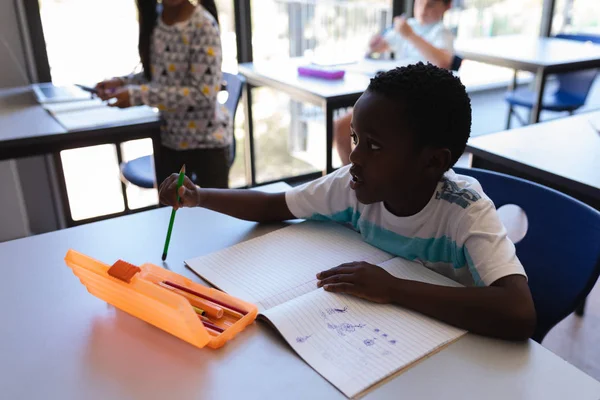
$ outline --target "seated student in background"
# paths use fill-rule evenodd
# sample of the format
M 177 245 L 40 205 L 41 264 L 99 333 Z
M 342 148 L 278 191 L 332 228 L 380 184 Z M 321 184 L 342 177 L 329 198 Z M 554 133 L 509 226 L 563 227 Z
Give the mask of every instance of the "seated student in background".
M 356 146 L 350 156 L 352 164 L 319 179 L 294 188 L 285 193 L 271 194 L 248 190 L 224 190 L 199 188 L 187 179 L 179 190 L 180 204 L 176 202 L 178 175 L 174 174 L 162 183 L 159 190 L 161 203 L 176 207 L 203 207 L 246 220 L 265 222 L 303 218 L 334 221 L 348 225 L 360 233 L 365 241 L 394 255 L 421 262 L 424 266 L 465 285 L 467 287 L 445 287 L 395 278 L 380 267 L 355 260 L 318 274 L 318 286 L 329 292 L 347 293 L 380 303 L 395 303 L 475 333 L 513 340 L 524 340 L 532 334 L 536 321 L 536 314 L 524 270 L 491 201 L 474 178 L 458 175 L 450 169 L 462 154 L 470 134 L 471 118 L 470 100 L 461 82 L 448 71 L 429 64 L 418 63 L 378 74 L 355 105 L 352 123 L 352 136 Z M 436 110 L 436 117 L 432 119 L 431 110 Z
M 115 106 L 122 108 L 145 104 L 159 109 L 164 122 L 162 129 L 162 148 L 160 154 L 160 169 L 157 173 L 161 181 L 184 164 L 195 183 L 206 187 L 227 188 L 233 136 L 230 116 L 225 108 L 217 102 L 217 95 L 220 91 L 222 82 L 221 63 L 221 47 L 216 6 L 213 0 L 201 0 L 197 6 L 186 0 L 162 0 L 162 14 L 157 14 L 157 0 L 138 0 L 140 32 L 139 37 L 139 50 L 144 72 L 135 75 L 103 81 L 96 86 L 102 99 L 116 98 Z
M 453 46 L 454 36 L 443 24 L 444 13 L 451 7 L 451 0 L 414 0 L 414 18 L 407 19 L 402 16 L 394 17 L 394 27 L 383 36 L 378 34 L 373 37 L 369 44 L 370 53 L 376 53 L 393 52 L 395 59 L 411 60 L 415 62 L 420 61 L 428 61 L 439 67 L 451 69 L 454 53 Z M 349 155 L 351 151 L 350 124 L 352 117 L 351 112 L 335 122 L 334 129 L 334 143 L 341 161 L 346 166 L 349 162 Z

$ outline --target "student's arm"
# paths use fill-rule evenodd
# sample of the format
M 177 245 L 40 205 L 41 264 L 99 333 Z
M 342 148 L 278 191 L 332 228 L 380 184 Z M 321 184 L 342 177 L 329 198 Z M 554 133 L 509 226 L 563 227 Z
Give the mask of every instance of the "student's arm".
M 369 43 L 369 53 L 367 54 L 376 53 L 382 53 L 387 51 L 390 50 L 390 45 L 386 39 L 381 35 L 379 34 L 375 34 L 371 39 Z
M 395 30 L 399 32 L 402 37 L 412 43 L 428 61 L 441 68 L 450 69 L 452 65 L 453 57 L 453 53 L 444 48 L 436 46 L 437 43 L 430 43 L 415 33 L 404 17 L 396 17 L 394 20 L 395 26 Z M 443 35 L 444 31 L 439 34 Z
M 300 186 L 291 189 L 285 193 L 271 194 L 250 190 L 205 189 L 197 187 L 189 178 L 185 177 L 183 185 L 179 190 L 180 202 L 176 201 L 178 174 L 173 174 L 162 183 L 159 188 L 159 196 L 161 204 L 169 205 L 176 208 L 183 207 L 203 207 L 241 219 L 259 222 L 272 222 L 300 218 L 325 220 L 327 219 L 339 222 L 353 222 L 355 207 L 350 196 L 345 196 L 351 189 L 344 190 L 348 185 L 351 179 L 346 166 L 331 174 Z M 329 194 L 333 192 L 338 194 Z
M 232 189 L 207 189 L 197 188 L 198 206 L 232 216 L 240 219 L 258 222 L 275 222 L 293 219 L 296 218 L 290 211 L 286 203 L 285 197 L 285 193 L 266 193 L 254 190 Z
M 526 278 L 521 275 L 512 275 L 501 278 L 488 287 L 448 287 L 395 278 L 382 268 L 362 262 L 347 264 L 318 274 L 319 281 L 318 286 L 323 286 L 326 291 L 352 294 L 378 303 L 394 303 L 474 333 L 509 340 L 524 340 L 532 336 L 535 327 L 536 315 Z
M 182 207 L 202 207 L 241 219 L 258 222 L 272 222 L 288 220 L 296 218 L 288 208 L 285 197 L 285 193 L 264 193 L 259 191 L 249 190 L 221 189 L 206 189 L 198 187 L 186 176 L 183 185 L 179 189 L 180 203 L 176 199 L 178 174 L 173 174 L 160 185 L 159 192 L 159 197 L 162 204 L 173 206 L 176 209 Z
M 491 200 L 481 199 L 471 205 L 456 225 L 456 231 L 453 236 L 462 250 L 457 259 L 459 264 L 464 264 L 463 268 L 468 268 L 476 287 L 447 287 L 395 278 L 383 269 L 363 262 L 347 264 L 318 274 L 319 284 L 329 291 L 350 293 L 377 302 L 393 302 L 456 326 L 479 334 L 514 340 L 524 340 L 532 335 L 536 321 L 536 313 L 522 265 L 515 255 L 515 248 L 508 238 Z
M 188 86 L 175 85 L 177 86 L 162 85 L 156 82 L 139 85 L 128 85 L 129 96 L 131 105 L 146 105 L 164 110 L 185 110 L 191 107 L 199 107 L 215 104 L 217 95 L 221 88 L 222 79 L 221 68 L 222 55 L 218 25 L 212 19 L 204 18 L 200 28 L 190 38 L 190 62 L 184 68 L 188 69 L 185 73 L 190 74 L 191 82 Z M 168 68 L 178 68 L 177 64 L 171 64 Z

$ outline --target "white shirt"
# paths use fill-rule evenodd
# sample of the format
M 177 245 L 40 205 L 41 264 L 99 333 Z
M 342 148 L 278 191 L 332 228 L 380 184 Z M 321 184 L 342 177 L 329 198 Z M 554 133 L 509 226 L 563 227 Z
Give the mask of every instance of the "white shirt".
M 411 18 L 406 21 L 411 27 L 415 33 L 437 48 L 449 51 L 450 53 L 454 53 L 453 48 L 454 37 L 450 30 L 445 27 L 442 21 L 433 24 L 421 25 L 415 18 Z M 396 30 L 392 29 L 384 35 L 384 39 L 388 44 L 394 53 L 395 59 L 409 59 L 417 61 L 427 61 L 421 53 L 411 42 L 404 38 Z
M 433 270 L 467 286 L 488 286 L 500 278 L 513 274 L 526 275 L 523 267 L 516 256 L 515 248 L 499 218 L 493 203 L 484 193 L 478 181 L 471 177 L 458 175 L 451 170 L 445 173 L 427 205 L 417 214 L 407 217 L 398 217 L 388 211 L 382 202 L 367 205 L 359 203 L 354 192 L 349 185 L 351 178 L 349 171 L 350 166 L 346 166 L 324 177 L 294 188 L 286 193 L 286 202 L 294 217 L 318 220 L 331 220 L 348 225 L 360 233 L 365 241 L 394 255 L 419 262 Z

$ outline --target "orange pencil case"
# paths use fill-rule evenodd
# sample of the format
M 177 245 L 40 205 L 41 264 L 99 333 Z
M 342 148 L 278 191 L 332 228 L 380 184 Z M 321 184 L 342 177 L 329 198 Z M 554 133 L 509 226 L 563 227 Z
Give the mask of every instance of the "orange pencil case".
M 206 346 L 213 348 L 219 348 L 232 339 L 255 320 L 258 312 L 257 307 L 218 290 L 206 287 L 161 267 L 148 263 L 139 267 L 139 271 L 132 276 L 128 283 L 107 273 L 111 266 L 73 250 L 68 250 L 65 259 L 66 263 L 85 286 L 90 293 L 112 305 L 165 331 L 199 348 Z M 215 336 L 210 334 L 186 298 L 157 284 L 164 281 L 169 281 L 246 312 L 247 314 L 238 319 L 228 315 L 218 320 L 223 331 Z

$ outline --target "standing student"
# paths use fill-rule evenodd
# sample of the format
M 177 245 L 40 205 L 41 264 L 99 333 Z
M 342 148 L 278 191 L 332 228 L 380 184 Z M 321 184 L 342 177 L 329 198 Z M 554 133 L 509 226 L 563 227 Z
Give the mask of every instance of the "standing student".
M 393 52 L 396 59 L 410 60 L 415 62 L 422 61 L 427 61 L 439 67 L 448 69 L 452 67 L 454 35 L 443 25 L 443 17 L 445 13 L 451 6 L 451 0 L 414 0 L 414 18 L 407 19 L 403 16 L 394 17 L 394 27 L 383 35 L 374 35 L 369 44 L 369 53 Z M 351 150 L 350 127 L 352 117 L 351 112 L 335 122 L 334 129 L 334 144 L 344 166 L 348 164 Z
M 115 98 L 114 106 L 123 108 L 145 104 L 159 109 L 163 122 L 161 140 L 160 168 L 157 172 L 160 181 L 185 164 L 189 175 L 196 184 L 206 187 L 227 188 L 233 137 L 231 119 L 225 107 L 217 103 L 217 95 L 221 88 L 223 78 L 221 70 L 222 55 L 217 12 L 214 0 L 201 0 L 197 6 L 186 0 L 162 0 L 162 13 L 158 11 L 156 0 L 137 0 L 139 15 L 139 52 L 144 72 L 134 75 L 106 80 L 97 84 L 99 95 L 104 100 Z

